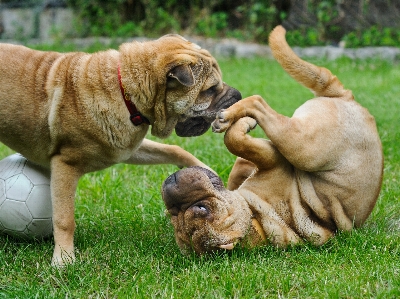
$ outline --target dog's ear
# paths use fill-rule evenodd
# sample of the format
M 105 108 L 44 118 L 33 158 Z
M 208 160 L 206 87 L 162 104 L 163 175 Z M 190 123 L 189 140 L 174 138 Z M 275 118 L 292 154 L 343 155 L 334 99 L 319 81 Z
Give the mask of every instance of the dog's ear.
M 178 80 L 182 85 L 189 87 L 193 86 L 195 83 L 194 77 L 191 69 L 189 65 L 180 65 L 175 67 L 168 72 L 168 77 L 174 78 Z

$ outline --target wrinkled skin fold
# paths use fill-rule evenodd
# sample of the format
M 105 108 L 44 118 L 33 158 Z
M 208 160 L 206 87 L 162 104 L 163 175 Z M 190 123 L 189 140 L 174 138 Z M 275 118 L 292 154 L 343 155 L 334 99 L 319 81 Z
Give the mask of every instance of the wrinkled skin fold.
M 286 42 L 284 28 L 279 26 L 272 31 L 269 41 L 274 57 L 293 78 L 314 92 L 315 98 L 307 101 L 296 110 L 292 117 L 283 116 L 271 108 L 264 99 L 257 95 L 246 98 L 219 112 L 212 126 L 214 132 L 219 133 L 225 132 L 224 141 L 228 150 L 238 157 L 231 171 L 226 189 L 217 175 L 201 167 L 191 167 L 178 171 L 165 180 L 162 187 L 162 196 L 170 215 L 177 243 L 184 253 L 191 251 L 202 254 L 219 250 L 231 250 L 238 244 L 252 247 L 264 244 L 270 244 L 281 247 L 309 242 L 320 246 L 334 236 L 337 231 L 349 231 L 362 225 L 371 213 L 379 194 L 382 182 L 383 164 L 382 147 L 373 116 L 363 107 L 355 101 L 351 91 L 345 89 L 340 81 L 327 69 L 305 62 L 295 55 Z M 253 138 L 248 134 L 258 124 L 268 138 Z

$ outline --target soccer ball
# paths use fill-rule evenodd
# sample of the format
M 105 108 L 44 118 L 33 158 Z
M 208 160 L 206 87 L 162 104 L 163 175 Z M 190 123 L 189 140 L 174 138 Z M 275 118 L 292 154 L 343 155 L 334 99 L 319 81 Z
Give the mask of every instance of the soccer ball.
M 52 226 L 52 208 L 50 192 L 50 172 L 32 163 L 19 154 L 13 154 L 0 161 L 0 233 L 6 234 L 25 239 L 39 239 L 51 236 L 53 231 Z

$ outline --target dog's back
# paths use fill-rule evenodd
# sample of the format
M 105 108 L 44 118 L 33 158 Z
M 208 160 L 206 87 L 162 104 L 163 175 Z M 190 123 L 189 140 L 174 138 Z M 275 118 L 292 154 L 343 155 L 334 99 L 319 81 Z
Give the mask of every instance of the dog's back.
M 314 65 L 301 59 L 294 53 L 285 40 L 285 29 L 278 25 L 270 35 L 269 43 L 274 56 L 286 72 L 303 85 L 313 91 L 316 98 L 307 102 L 295 111 L 293 118 L 307 120 L 306 123 L 312 123 L 314 138 L 307 139 L 310 143 L 307 148 L 325 150 L 312 152 L 308 157 L 312 166 L 290 162 L 297 168 L 296 175 L 300 191 L 303 199 L 317 215 L 324 207 L 330 208 L 330 216 L 338 228 L 344 230 L 349 230 L 354 226 L 361 226 L 372 211 L 379 194 L 382 180 L 383 164 L 383 157 L 381 145 L 374 118 L 367 110 L 355 101 L 351 91 L 345 89 L 339 79 L 331 73 L 328 69 Z M 318 135 L 319 131 L 314 128 L 323 125 L 324 136 Z M 313 161 L 326 161 L 317 166 Z M 301 128 L 307 131 L 307 126 Z M 323 123 L 317 119 L 324 119 Z
M 35 150 L 34 144 L 47 144 L 50 139 L 48 128 L 48 121 L 49 101 L 46 93 L 45 86 L 49 70 L 56 59 L 63 54 L 52 52 L 47 52 L 32 50 L 23 46 L 7 44 L 0 44 L 0 141 L 16 151 L 22 152 L 25 147 L 28 152 Z M 48 153 L 41 149 L 36 154 L 41 157 Z

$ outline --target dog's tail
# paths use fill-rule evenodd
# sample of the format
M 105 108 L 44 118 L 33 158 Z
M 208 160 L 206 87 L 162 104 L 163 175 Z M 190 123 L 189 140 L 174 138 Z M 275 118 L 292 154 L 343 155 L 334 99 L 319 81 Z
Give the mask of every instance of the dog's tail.
M 269 40 L 269 45 L 275 58 L 280 64 L 286 72 L 290 75 L 297 81 L 314 92 L 315 96 L 332 97 L 345 97 L 352 98 L 352 94 L 350 90 L 345 90 L 342 84 L 337 77 L 332 74 L 327 68 L 319 67 L 303 60 L 297 56 L 287 43 L 285 37 L 286 30 L 282 26 L 278 26 L 270 33 Z

